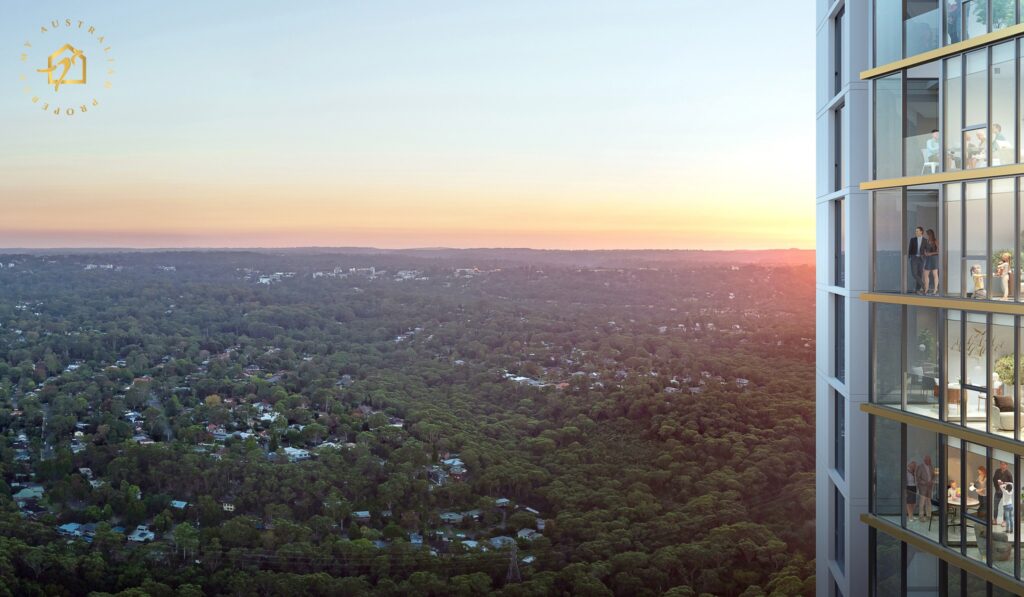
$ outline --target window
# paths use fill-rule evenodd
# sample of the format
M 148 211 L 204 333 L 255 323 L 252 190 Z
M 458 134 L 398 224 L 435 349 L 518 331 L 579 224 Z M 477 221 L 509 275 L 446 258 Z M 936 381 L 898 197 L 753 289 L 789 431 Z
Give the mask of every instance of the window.
M 964 39 L 969 39 L 983 34 L 988 31 L 988 0 L 964 0 L 962 9 L 963 21 L 963 31 Z
M 938 0 L 906 0 L 904 28 L 905 42 L 905 55 L 909 57 L 937 48 L 940 44 L 940 9 Z
M 1016 260 L 1013 256 L 1015 251 L 1014 209 L 1015 209 L 1014 179 L 997 179 L 991 181 L 990 217 L 991 237 L 991 253 L 988 260 L 988 267 L 992 274 L 992 284 L 989 298 L 995 300 L 1014 300 L 1016 296 L 1014 278 L 1016 270 Z
M 988 117 L 988 59 L 987 48 L 966 54 L 964 97 L 964 126 L 962 135 L 963 167 L 969 169 L 985 167 L 989 166 L 987 125 Z
M 994 31 L 1008 27 L 1016 23 L 1016 0 L 992 0 L 991 30 Z
M 945 261 L 946 295 L 960 297 L 965 292 L 963 254 L 962 227 L 963 217 L 962 213 L 963 203 L 961 199 L 962 187 L 959 183 L 945 185 L 944 198 L 945 228 L 944 233 L 939 240 L 945 244 Z
M 941 443 L 940 435 L 908 424 L 906 430 L 905 461 L 903 465 L 906 477 L 905 525 L 908 530 L 938 542 L 940 526 L 935 519 L 942 516 L 940 493 L 939 489 L 941 485 L 939 465 L 941 461 L 940 455 Z
M 965 423 L 980 430 L 985 431 L 989 410 L 989 401 L 988 397 L 989 377 L 987 373 L 988 335 L 986 316 L 978 313 L 966 313 L 963 327 L 964 333 L 961 343 L 962 347 L 963 378 L 962 389 L 962 409 Z
M 845 153 L 844 148 L 843 125 L 845 110 L 844 104 L 837 107 L 833 112 L 834 122 L 834 133 L 835 142 L 833 150 L 834 164 L 834 191 L 840 191 L 846 183 L 845 178 Z
M 845 528 L 846 516 L 845 499 L 837 487 L 833 487 L 834 501 L 834 559 L 839 569 L 845 572 Z
M 962 274 L 966 280 L 966 298 L 983 299 L 990 295 L 991 284 L 990 275 L 991 270 L 988 252 L 988 217 L 987 182 L 972 182 L 964 185 L 964 254 L 962 260 L 964 267 Z
M 839 10 L 834 20 L 834 52 L 833 56 L 834 76 L 834 95 L 839 93 L 842 88 L 845 84 L 843 61 L 843 47 L 845 20 L 845 6 Z
M 906 596 L 911 597 L 936 597 L 940 596 L 939 575 L 939 559 L 928 553 L 920 551 L 908 544 L 907 549 L 905 577 L 906 575 Z
M 874 279 L 873 290 L 883 292 L 900 292 L 905 248 L 902 227 L 902 193 L 899 189 L 874 192 L 873 218 L 874 222 L 874 264 L 873 273 Z
M 845 331 L 846 327 L 845 316 L 845 297 L 841 295 L 834 295 L 834 326 L 835 330 L 834 339 L 834 374 L 837 379 L 845 384 Z
M 846 402 L 844 396 L 838 392 L 833 391 L 834 401 L 833 431 L 834 441 L 833 467 L 841 476 L 845 478 L 845 447 L 846 441 L 845 426 L 845 414 Z
M 901 518 L 904 507 L 903 490 L 906 481 L 904 466 L 901 462 L 901 424 L 879 417 L 871 417 L 872 437 L 871 456 L 872 491 L 871 508 L 872 514 L 898 525 L 902 525 Z
M 948 43 L 959 43 L 962 39 L 962 7 L 961 0 L 943 0 L 945 21 L 946 37 Z
M 945 61 L 945 83 L 944 108 L 945 112 L 944 127 L 944 137 L 946 148 L 944 163 L 946 170 L 958 170 L 962 168 L 962 149 L 961 140 L 963 95 L 962 58 L 958 56 Z
M 945 350 L 945 384 L 943 388 L 945 395 L 945 420 L 955 424 L 962 424 L 962 362 L 961 358 L 962 354 L 962 322 L 961 311 L 947 311 Z
M 991 549 L 990 532 L 991 495 L 989 491 L 991 484 L 988 472 L 991 468 L 989 460 L 989 449 L 983 446 L 950 438 L 947 452 L 950 485 L 947 491 L 947 501 L 954 511 L 960 525 L 949 529 L 949 543 L 956 546 L 958 550 L 963 547 L 968 557 L 987 564 L 987 555 Z
M 917 229 L 921 228 L 922 236 L 920 241 L 922 250 L 927 249 L 933 238 L 938 244 L 939 216 L 940 207 L 939 198 L 939 188 L 936 184 L 908 188 L 906 197 L 905 240 L 902 244 L 906 246 L 908 253 L 911 239 L 916 239 Z M 922 255 L 921 259 L 908 262 L 906 277 L 907 291 L 926 290 L 932 293 L 938 293 L 940 279 L 939 256 L 930 257 Z
M 963 571 L 960 569 L 950 564 L 947 564 L 947 591 L 946 595 L 950 597 L 954 597 L 962 595 L 963 580 L 962 582 Z
M 1016 155 L 1014 141 L 1016 136 L 1015 95 L 1015 42 L 1009 41 L 992 47 L 992 58 L 990 71 L 991 87 L 991 102 L 990 161 L 992 166 L 997 166 L 1016 163 Z
M 909 306 L 906 313 L 906 377 L 905 381 L 906 397 L 906 409 L 916 414 L 933 418 L 939 418 L 939 343 L 940 331 L 939 310 L 934 308 Z
M 834 236 L 835 240 L 834 249 L 834 254 L 835 260 L 834 267 L 835 275 L 834 283 L 836 286 L 845 287 L 845 255 L 846 235 L 845 202 L 843 199 L 839 199 L 834 202 L 834 221 L 835 225 Z
M 874 569 L 873 574 L 875 587 L 873 593 L 877 597 L 900 597 L 903 593 L 901 587 L 902 578 L 901 549 L 902 545 L 900 541 L 884 533 L 871 529 L 871 534 L 873 538 L 874 553 L 873 562 Z
M 1006 246 L 1014 246 L 1015 265 L 1017 265 L 1011 273 L 1011 283 L 1017 292 L 1018 300 L 1024 301 L 1024 281 L 1020 267 L 1021 262 L 1020 258 L 1024 251 L 1024 238 L 1019 237 L 1019 233 L 1024 232 L 1024 201 L 1024 180 L 1018 178 L 1017 207 L 1017 232 L 1014 236 L 1014 240 L 1020 241 L 1016 245 L 1006 242 Z M 1004 213 L 1003 217 L 1013 219 L 1012 213 Z
M 1017 90 L 1018 115 L 1021 120 L 1018 124 L 1017 129 L 1021 132 L 1021 136 L 1024 137 L 1024 42 L 1018 42 L 1019 49 L 1018 54 L 1018 76 L 1019 86 Z M 1015 152 L 1018 160 L 1024 162 L 1024 147 L 1018 147 Z M 1012 138 L 1008 136 L 1007 138 L 1010 142 L 1014 142 Z M 1005 116 L 1000 117 L 1005 119 Z
M 875 0 L 874 46 L 875 66 L 881 65 L 898 60 L 902 58 L 902 18 L 903 4 L 902 0 Z
M 1013 486 L 1001 486 L 1000 483 L 1011 483 L 1014 478 L 1014 458 L 1012 454 L 998 449 L 992 449 L 987 475 L 991 533 L 992 566 L 1011 576 L 1014 576 L 1014 562 L 1017 558 L 1013 556 L 1013 536 L 1010 534 L 1015 527 L 1012 520 L 1015 514 L 1016 507 L 1004 508 L 1004 505 L 1013 503 L 1014 495 L 1020 496 L 1020 491 L 1013 491 Z M 1004 514 L 1009 515 L 1009 523 L 1004 525 Z
M 874 163 L 875 179 L 898 178 L 902 172 L 901 156 L 902 138 L 902 73 L 897 74 L 877 79 L 874 83 L 875 96 L 874 101 Z
M 990 383 L 990 391 L 992 398 L 990 406 L 991 411 L 989 419 L 991 433 L 1002 435 L 1014 438 L 1016 401 L 1014 339 L 1015 335 L 1014 316 L 993 313 L 990 337 L 991 370 Z
M 894 405 L 898 407 L 901 403 L 902 362 L 901 355 L 902 306 L 876 303 L 872 305 L 873 315 L 873 364 L 873 379 L 872 398 L 875 403 Z
M 908 176 L 935 173 L 941 169 L 939 127 L 940 63 L 934 62 L 911 69 L 907 72 L 906 89 L 904 150 L 904 174 Z

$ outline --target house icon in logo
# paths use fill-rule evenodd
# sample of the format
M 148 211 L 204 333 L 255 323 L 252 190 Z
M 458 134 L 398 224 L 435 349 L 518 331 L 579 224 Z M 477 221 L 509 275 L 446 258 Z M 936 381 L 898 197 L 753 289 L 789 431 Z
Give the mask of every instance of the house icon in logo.
M 49 56 L 47 68 L 36 70 L 41 73 L 48 73 L 48 84 L 54 85 L 54 89 L 58 92 L 60 85 L 71 84 L 86 84 L 86 57 L 82 51 L 68 44 L 66 44 Z M 76 72 L 71 72 L 75 65 L 79 67 Z M 68 78 L 69 74 L 73 76 L 78 75 L 77 79 Z

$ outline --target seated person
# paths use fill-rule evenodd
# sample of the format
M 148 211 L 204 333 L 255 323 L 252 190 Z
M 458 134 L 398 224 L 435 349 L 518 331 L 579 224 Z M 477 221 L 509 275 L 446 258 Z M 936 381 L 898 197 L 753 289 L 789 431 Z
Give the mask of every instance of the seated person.
M 939 130 L 932 130 L 931 137 L 927 139 L 925 146 L 926 152 L 926 162 L 938 162 L 940 150 L 939 135 Z
M 961 491 L 956 481 L 951 479 L 947 493 L 947 500 L 959 500 L 961 496 Z
M 947 149 L 947 169 L 954 170 L 960 169 L 962 166 L 962 149 L 958 146 Z M 1022 156 L 1022 161 L 1024 161 L 1024 156 Z
M 1002 132 L 1001 125 L 997 124 L 993 124 L 992 129 L 993 136 L 992 141 L 992 145 L 993 149 L 997 149 L 1012 148 L 1012 144 L 1010 143 Z
M 978 131 L 973 138 L 968 135 L 967 140 L 967 167 L 972 168 L 985 167 L 987 164 L 987 142 L 986 137 L 983 131 Z

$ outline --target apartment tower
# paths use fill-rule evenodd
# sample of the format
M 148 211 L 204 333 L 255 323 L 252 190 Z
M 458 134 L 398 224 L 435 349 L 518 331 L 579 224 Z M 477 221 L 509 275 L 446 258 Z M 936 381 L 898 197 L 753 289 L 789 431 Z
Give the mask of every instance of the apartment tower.
M 1021 378 L 1024 343 L 1024 288 L 1020 271 L 1024 245 L 1024 0 L 817 0 L 817 24 L 817 510 L 817 595 L 1022 595 L 1021 470 L 1024 453 Z

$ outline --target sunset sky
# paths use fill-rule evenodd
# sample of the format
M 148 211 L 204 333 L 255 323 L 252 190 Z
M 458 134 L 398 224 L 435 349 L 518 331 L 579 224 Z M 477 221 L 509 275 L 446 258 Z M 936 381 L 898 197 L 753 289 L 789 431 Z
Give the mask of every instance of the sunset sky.
M 0 145 L 0 247 L 63 247 L 296 246 L 612 248 L 813 248 L 813 10 L 810 2 L 744 2 L 729 9 L 716 1 L 672 0 L 636 2 L 591 0 L 421 1 L 200 1 L 0 2 Z M 83 20 L 104 32 L 117 64 L 112 86 L 96 109 L 69 117 L 45 113 L 21 90 L 21 45 L 31 38 L 42 56 L 62 45 L 59 29 L 39 38 L 39 26 L 64 17 Z M 89 75 L 101 67 L 93 56 Z

